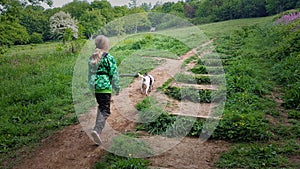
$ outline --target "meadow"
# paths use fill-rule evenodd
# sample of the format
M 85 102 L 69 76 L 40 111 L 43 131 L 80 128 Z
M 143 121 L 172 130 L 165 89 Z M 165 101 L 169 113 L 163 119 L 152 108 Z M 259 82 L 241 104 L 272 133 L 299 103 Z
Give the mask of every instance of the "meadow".
M 189 37 L 189 31 L 178 30 L 177 37 L 173 39 L 167 36 L 162 36 L 167 32 L 161 32 L 160 35 L 143 34 L 127 38 L 116 44 L 121 39 L 114 39 L 112 43 L 113 47 L 111 53 L 117 57 L 117 61 L 120 66 L 120 72 L 124 74 L 132 74 L 142 69 L 146 72 L 162 62 L 149 60 L 149 67 L 125 67 L 133 62 L 139 65 L 141 55 L 151 53 L 155 57 L 160 54 L 150 51 L 159 48 L 163 53 L 162 58 L 175 58 L 185 53 L 192 48 L 210 39 L 214 39 L 215 49 L 222 59 L 226 78 L 227 98 L 223 118 L 210 139 L 225 140 L 235 144 L 230 151 L 222 155 L 220 159 L 215 166 L 219 168 L 299 168 L 300 165 L 289 160 L 299 156 L 299 135 L 300 131 L 299 92 L 300 71 L 299 48 L 298 31 L 291 31 L 289 26 L 274 26 L 274 17 L 266 17 L 264 18 L 242 19 L 208 24 L 197 26 L 202 32 L 198 36 Z M 75 63 L 78 62 L 78 58 L 87 58 L 79 53 L 72 53 L 62 50 L 61 43 L 47 43 L 38 45 L 15 46 L 8 49 L 6 53 L 0 56 L 1 89 L 0 132 L 0 148 L 1 166 L 8 159 L 15 158 L 20 150 L 28 151 L 38 145 L 40 141 L 48 136 L 54 131 L 58 130 L 65 126 L 78 123 L 73 103 L 72 92 L 72 81 Z M 95 167 L 127 166 L 129 164 L 136 164 L 137 168 L 145 168 L 149 164 L 148 160 L 125 158 L 109 155 L 105 159 L 98 163 Z M 159 134 L 174 122 L 173 116 L 163 113 L 157 120 L 139 127 L 153 134 Z M 199 136 L 199 132 L 203 127 L 203 121 L 199 120 L 194 125 L 188 136 L 194 137 Z M 138 109 L 149 111 L 149 100 L 145 100 L 138 104 Z M 279 93 L 284 102 L 281 106 L 271 96 L 274 92 Z M 123 88 L 130 84 L 132 78 L 125 79 L 122 83 Z M 198 72 L 202 62 L 197 62 L 194 71 Z M 202 77 L 199 83 L 210 83 Z M 162 88 L 168 88 L 167 82 Z M 180 76 L 183 80 L 189 78 Z M 164 126 L 157 125 L 158 121 Z M 175 40 L 180 37 L 181 41 Z

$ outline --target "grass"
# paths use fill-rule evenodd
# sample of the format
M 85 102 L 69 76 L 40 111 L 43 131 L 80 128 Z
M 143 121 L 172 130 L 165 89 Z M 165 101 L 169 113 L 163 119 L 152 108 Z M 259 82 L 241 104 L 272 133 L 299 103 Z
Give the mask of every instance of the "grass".
M 234 147 L 230 152 L 226 153 L 221 156 L 221 160 L 217 162 L 216 166 L 220 168 L 293 168 L 298 166 L 293 164 L 289 164 L 288 157 L 292 156 L 297 154 L 300 147 L 299 143 L 298 143 L 293 140 L 286 140 L 284 143 L 280 142 L 267 143 L 245 144 L 239 144 Z
M 221 159 L 215 164 L 220 168 L 298 168 L 300 164 L 294 164 L 288 159 L 295 157 L 299 151 L 299 114 L 297 105 L 299 96 L 297 88 L 298 70 L 294 65 L 298 63 L 298 58 L 294 47 L 298 44 L 295 40 L 295 35 L 291 35 L 287 36 L 288 41 L 284 41 L 283 46 L 291 47 L 293 62 L 288 57 L 281 62 L 276 62 L 278 58 L 287 56 L 280 55 L 284 49 L 276 46 L 272 46 L 273 39 L 276 34 L 273 30 L 268 30 L 272 24 L 272 17 L 262 18 L 248 19 L 229 21 L 198 26 L 210 37 L 213 38 L 217 37 L 214 43 L 216 46 L 216 51 L 219 52 L 225 67 L 227 86 L 227 98 L 225 110 L 222 119 L 210 139 L 220 139 L 243 144 L 235 144 L 230 151 L 221 156 Z M 288 110 L 288 116 L 290 119 L 287 124 L 273 126 L 266 117 L 266 114 L 277 111 L 275 101 L 265 96 L 271 94 L 277 83 L 281 85 L 287 85 L 277 79 L 290 79 L 288 83 L 297 83 L 288 87 L 284 98 L 286 102 L 283 106 L 290 109 L 294 107 L 294 110 Z M 152 133 L 160 134 L 165 131 L 158 130 L 171 126 L 175 121 L 172 117 L 162 113 L 156 120 L 145 124 L 140 128 Z M 207 67 L 202 63 L 193 57 L 183 64 L 187 64 L 194 60 L 197 60 L 195 67 L 190 70 L 194 73 L 199 74 L 207 73 Z M 160 88 L 172 94 L 172 97 L 178 97 L 178 89 L 169 87 L 171 79 Z M 188 135 L 197 136 L 203 128 L 203 123 L 196 122 Z M 183 81 L 191 81 L 192 77 L 177 75 Z M 152 106 L 151 110 L 147 109 L 146 114 L 150 112 L 155 112 L 156 108 Z M 213 59 L 214 54 L 203 58 Z M 211 65 L 220 63 L 207 62 L 206 64 Z M 277 147 L 284 145 L 283 149 Z M 292 46 L 287 44 L 293 42 Z
M 242 28 L 243 27 L 257 24 L 257 25 L 261 26 L 270 25 L 274 17 L 273 16 L 269 16 L 269 17 L 256 18 L 240 19 L 225 21 L 212 23 L 200 25 L 199 24 L 198 28 L 203 31 L 204 34 L 211 39 L 220 37 L 232 34 L 235 30 L 238 30 Z
M 21 46 L 14 47 L 11 49 L 0 58 L 1 67 L 0 71 L 2 75 L 0 79 L 1 83 L 0 94 L 1 92 L 1 107 L 0 114 L 1 118 L 0 125 L 0 141 L 1 143 L 0 148 L 1 164 L 8 156 L 14 156 L 15 151 L 26 145 L 32 145 L 32 143 L 38 143 L 41 139 L 46 137 L 53 131 L 73 123 L 77 121 L 74 112 L 74 108 L 72 104 L 72 84 L 73 68 L 76 58 L 75 54 L 61 52 L 56 50 L 58 43 L 49 44 Z
M 126 157 L 117 156 L 112 154 L 107 154 L 100 160 L 102 161 L 97 162 L 93 169 L 147 169 L 150 163 L 150 161 L 148 160 L 138 158 Z
M 271 26 L 273 17 L 242 19 L 201 25 L 194 27 L 177 29 L 128 37 L 112 37 L 112 48 L 111 53 L 117 58 L 120 74 L 133 74 L 139 71 L 149 71 L 158 65 L 163 63 L 163 58 L 175 58 L 211 39 L 215 39 L 216 53 L 205 57 L 208 65 L 215 66 L 221 64 L 212 60 L 220 56 L 226 72 L 227 100 L 224 116 L 212 138 L 232 141 L 238 143 L 232 150 L 221 156 L 216 165 L 221 168 L 258 168 L 285 167 L 298 168 L 289 162 L 289 158 L 299 153 L 299 110 L 295 108 L 299 102 L 288 100 L 292 97 L 298 98 L 294 91 L 298 91 L 296 78 L 289 74 L 286 68 L 291 66 L 295 67 L 297 59 L 292 61 L 285 57 L 272 68 L 272 56 L 283 57 L 277 54 L 280 49 L 271 47 L 272 39 L 262 38 L 262 36 L 251 36 L 245 37 L 246 34 L 256 35 L 260 32 L 268 34 L 269 32 L 258 28 Z M 87 112 L 89 106 L 93 106 L 89 92 L 86 88 L 87 59 L 93 50 L 93 42 L 88 42 L 79 55 L 57 51 L 59 43 L 49 43 L 37 45 L 17 46 L 10 48 L 5 54 L 0 56 L 0 82 L 1 86 L 0 90 L 1 96 L 0 147 L 1 167 L 7 167 L 6 159 L 17 157 L 16 151 L 25 146 L 37 145 L 40 140 L 48 136 L 53 131 L 77 122 L 74 112 Z M 288 114 L 289 120 L 287 125 L 271 126 L 265 115 L 270 112 L 277 112 L 274 101 L 264 97 L 271 93 L 275 85 L 274 77 L 282 82 L 286 78 L 292 82 L 285 97 L 289 106 Z M 105 164 L 99 163 L 95 166 L 124 166 L 132 164 L 150 165 L 147 161 L 129 158 L 112 157 L 113 161 Z M 189 135 L 198 136 L 203 127 L 203 122 L 195 122 Z M 176 78 L 186 81 L 194 78 L 201 82 L 209 83 L 209 81 L 200 75 L 192 77 L 177 75 Z M 174 125 L 174 119 L 169 117 L 159 119 L 163 121 L 167 121 L 163 128 Z M 117 138 L 115 147 L 117 147 L 129 142 L 126 138 Z M 131 83 L 133 78 L 122 79 L 122 88 Z M 140 109 L 147 107 L 146 102 L 139 105 Z M 154 105 L 154 113 L 162 114 Z M 285 41 L 293 40 L 297 45 L 295 37 Z M 211 68 L 217 75 L 219 70 Z M 157 60 L 153 57 L 161 57 L 161 60 Z M 161 88 L 166 88 L 170 82 Z M 281 74 L 278 78 L 274 74 Z M 170 135 L 175 135 L 183 133 L 174 133 Z M 154 134 L 156 129 L 151 128 Z M 8 166 L 14 165 L 12 161 Z M 142 142 L 140 147 L 145 147 Z M 79 102 L 88 98 L 85 102 Z M 127 154 L 132 152 L 120 152 Z M 140 56 L 151 56 L 144 58 Z M 279 70 L 285 73 L 278 73 Z M 151 123 L 151 127 L 156 124 Z

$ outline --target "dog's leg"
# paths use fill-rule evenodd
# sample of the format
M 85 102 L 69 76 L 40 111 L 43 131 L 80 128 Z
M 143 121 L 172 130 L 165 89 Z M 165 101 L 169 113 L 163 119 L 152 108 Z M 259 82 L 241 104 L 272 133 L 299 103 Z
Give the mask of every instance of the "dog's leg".
M 146 96 L 148 96 L 149 85 L 148 87 L 147 85 L 146 90 Z
M 143 94 L 143 89 L 144 85 L 142 83 L 141 90 L 141 94 Z
M 140 88 L 141 95 L 143 90 L 143 85 L 141 85 L 141 90 Z

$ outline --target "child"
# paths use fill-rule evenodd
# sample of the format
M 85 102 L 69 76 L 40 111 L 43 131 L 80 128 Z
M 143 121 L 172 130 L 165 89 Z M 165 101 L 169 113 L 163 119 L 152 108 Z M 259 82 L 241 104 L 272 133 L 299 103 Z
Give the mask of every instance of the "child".
M 96 36 L 95 43 L 96 49 L 88 61 L 89 69 L 88 80 L 90 89 L 92 89 L 95 94 L 96 99 L 98 104 L 97 115 L 95 124 L 94 128 L 91 133 L 91 135 L 97 145 L 101 145 L 101 133 L 105 125 L 107 119 L 110 114 L 110 109 L 111 95 L 113 88 L 118 96 L 120 89 L 119 80 L 119 76 L 116 62 L 113 56 L 108 53 L 110 47 L 108 38 L 102 35 Z

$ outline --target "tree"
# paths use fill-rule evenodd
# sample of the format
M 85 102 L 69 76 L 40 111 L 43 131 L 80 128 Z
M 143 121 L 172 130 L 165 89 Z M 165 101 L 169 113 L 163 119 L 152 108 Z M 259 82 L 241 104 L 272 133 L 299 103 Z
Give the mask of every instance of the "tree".
M 91 2 L 90 7 L 92 9 L 111 9 L 112 7 L 110 3 L 106 0 L 100 0 L 102 1 L 98 0 L 93 0 L 95 1 Z
M 171 9 L 170 13 L 173 14 L 177 15 L 178 16 L 184 17 L 184 11 L 185 13 L 184 8 L 183 2 L 178 2 L 176 3 L 171 5 Z
M 190 18 L 194 18 L 196 15 L 196 10 L 192 5 L 188 4 L 187 3 L 184 7 L 184 12 L 186 17 Z
M 20 12 L 22 9 L 22 4 L 17 0 L 2 0 L 4 1 L 0 1 L 0 18 L 1 22 L 8 21 L 14 22 L 17 21 L 20 16 Z
M 297 3 L 299 3 L 299 0 L 266 0 L 266 9 L 268 14 L 270 15 L 279 13 L 296 7 Z
M 128 3 L 129 8 L 133 8 L 137 7 L 137 1 L 135 0 L 130 0 L 129 5 Z
M 101 29 L 101 34 L 104 34 L 108 36 L 117 36 L 121 35 L 125 33 L 124 26 L 123 28 L 124 24 L 124 19 L 120 18 L 122 19 L 118 19 L 108 23 L 105 27 Z
M 39 43 L 43 43 L 43 38 L 42 34 L 38 33 L 35 33 L 34 31 L 34 33 L 30 35 L 30 39 L 29 42 L 32 43 L 38 44 Z
M 143 12 L 145 13 L 138 13 L 126 16 L 127 17 L 121 18 L 124 19 L 124 28 L 126 32 L 127 33 L 131 34 L 132 33 L 137 33 L 139 31 L 143 31 L 148 30 L 146 31 L 150 30 L 151 24 L 148 18 L 148 17 L 147 13 Z
M 101 15 L 101 11 L 98 9 L 90 11 L 89 10 L 85 11 L 85 12 L 80 18 L 80 22 L 83 27 L 84 30 L 83 31 L 85 36 L 88 38 L 92 37 L 93 34 L 98 32 L 102 26 L 104 26 L 106 22 L 105 18 Z
M 170 13 L 172 9 L 172 5 L 175 3 L 172 2 L 167 2 L 163 4 L 162 7 L 162 12 L 165 13 Z
M 152 7 L 151 3 L 146 4 L 148 3 L 142 3 L 140 7 L 144 9 L 144 10 L 148 12 L 149 11 L 150 11 Z
M 0 23 L 0 33 L 1 31 L 0 38 L 0 46 L 4 45 L 8 46 L 15 45 L 27 44 L 29 40 L 29 36 L 27 32 L 25 27 L 16 22 L 5 21 Z
M 90 6 L 88 2 L 85 1 L 73 0 L 74 1 L 63 6 L 61 10 L 66 12 L 70 14 L 71 14 L 71 16 L 77 19 L 78 21 L 81 16 L 89 7 Z
M 50 31 L 49 23 L 49 19 L 44 13 L 44 8 L 40 6 L 36 6 L 28 5 L 24 10 L 22 14 L 22 17 L 20 17 L 20 24 L 24 26 L 29 34 L 37 33 L 45 35 L 46 33 Z
M 59 12 L 50 17 L 50 29 L 53 35 L 59 39 L 68 40 L 69 37 L 64 36 L 66 35 L 66 34 L 70 36 L 73 38 L 78 38 L 78 25 L 77 20 L 73 19 L 69 13 L 66 13 L 62 11 Z M 73 33 L 70 35 L 70 30 Z
M 24 10 L 22 9 L 29 5 L 37 6 L 41 4 L 41 2 L 45 2 L 46 3 L 50 6 L 53 4 L 52 0 L 1 0 L 0 3 L 0 20 L 3 21 L 14 21 L 18 19 L 21 15 L 21 11 Z

